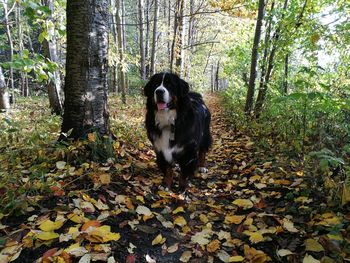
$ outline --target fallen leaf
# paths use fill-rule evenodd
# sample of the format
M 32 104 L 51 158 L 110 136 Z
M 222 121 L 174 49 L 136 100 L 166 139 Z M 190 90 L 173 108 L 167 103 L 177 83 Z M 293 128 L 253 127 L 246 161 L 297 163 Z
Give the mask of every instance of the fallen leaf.
M 141 206 L 141 205 L 136 208 L 136 212 L 137 214 L 142 215 L 151 216 L 152 214 L 151 210 L 147 207 L 145 206 Z
M 244 259 L 244 257 L 240 256 L 231 256 L 228 260 L 228 262 L 242 262 Z
M 177 251 L 179 246 L 179 243 L 175 243 L 174 245 L 168 247 L 167 250 L 168 253 L 173 253 Z
M 86 231 L 89 227 L 94 228 L 100 227 L 101 225 L 99 221 L 95 220 L 90 220 L 92 221 L 89 221 L 83 224 L 82 229 L 81 227 L 81 231 Z
M 182 212 L 184 212 L 184 208 L 182 207 L 178 207 L 171 213 L 176 214 Z
M 277 251 L 277 254 L 281 257 L 287 256 L 293 254 L 294 254 L 294 253 L 287 249 L 281 249 Z
M 310 255 L 306 254 L 304 258 L 303 259 L 303 263 L 320 263 L 320 261 L 314 258 Z
M 224 223 L 227 224 L 239 224 L 244 220 L 245 216 L 243 215 L 229 215 L 225 216 L 225 218 Z
M 221 244 L 219 240 L 214 240 L 210 242 L 207 246 L 207 251 L 211 253 L 212 253 L 218 250 L 219 249 Z
M 179 216 L 174 220 L 174 225 L 177 225 L 181 227 L 185 226 L 187 223 L 185 219 L 183 218 L 185 217 Z
M 38 239 L 46 241 L 58 238 L 59 236 L 59 234 L 52 232 L 41 232 L 39 233 L 38 233 L 34 236 Z
M 158 235 L 157 235 L 155 239 L 152 241 L 152 245 L 154 245 L 163 244 L 166 240 L 166 238 L 162 238 L 164 237 L 160 234 Z
M 245 209 L 249 209 L 253 207 L 253 202 L 251 200 L 247 199 L 237 199 L 233 201 L 232 204 L 239 206 L 241 208 Z
M 56 221 L 54 222 L 48 219 L 46 220 L 40 224 L 39 228 L 44 231 L 46 232 L 50 232 L 58 229 L 62 227 L 64 223 L 63 221 Z
M 190 261 L 188 260 L 190 260 L 192 256 L 192 252 L 190 251 L 184 251 L 179 259 L 180 261 L 186 263 Z
M 210 242 L 209 237 L 210 239 L 213 233 L 212 230 L 208 229 L 205 229 L 200 232 L 198 232 L 190 238 L 193 243 L 197 243 L 201 245 L 206 245 Z
M 306 252 L 307 251 L 318 252 L 324 251 L 324 249 L 320 243 L 314 239 L 308 238 L 310 239 L 306 239 L 304 243 L 305 247 Z

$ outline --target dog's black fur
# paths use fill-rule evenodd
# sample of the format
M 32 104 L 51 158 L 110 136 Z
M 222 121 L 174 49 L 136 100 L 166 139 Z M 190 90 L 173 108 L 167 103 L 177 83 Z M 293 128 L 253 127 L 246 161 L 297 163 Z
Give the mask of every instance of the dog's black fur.
M 148 137 L 154 146 L 157 157 L 157 162 L 158 166 L 165 176 L 164 179 L 166 187 L 171 188 L 173 177 L 172 167 L 174 163 L 179 164 L 181 171 L 179 182 L 180 190 L 185 190 L 187 183 L 187 179 L 192 177 L 199 167 L 204 172 L 205 156 L 211 146 L 212 140 L 210 133 L 210 125 L 211 115 L 200 94 L 194 92 L 190 92 L 188 83 L 183 80 L 173 73 L 158 73 L 151 77 L 151 78 L 144 88 L 144 93 L 147 98 L 146 128 Z

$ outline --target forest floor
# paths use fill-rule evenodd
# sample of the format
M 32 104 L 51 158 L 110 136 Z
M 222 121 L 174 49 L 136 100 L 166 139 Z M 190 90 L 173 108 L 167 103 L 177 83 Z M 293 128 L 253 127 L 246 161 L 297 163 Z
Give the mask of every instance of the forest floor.
M 0 165 L 4 168 L 0 175 L 6 178 L 5 171 L 21 178 L 17 181 L 9 177 L 0 187 L 2 206 L 5 206 L 0 225 L 0 262 L 85 262 L 95 261 L 106 262 L 254 262 L 342 262 L 350 260 L 350 233 L 349 229 L 350 213 L 342 207 L 330 208 L 327 204 L 327 197 L 311 175 L 305 174 L 302 161 L 277 153 L 272 149 L 268 151 L 259 150 L 254 139 L 232 128 L 217 96 L 207 96 L 206 101 L 212 113 L 212 124 L 213 146 L 207 158 L 209 170 L 208 174 L 198 174 L 192 180 L 185 194 L 166 191 L 161 187 L 162 177 L 155 163 L 155 156 L 150 144 L 146 139 L 143 124 L 143 105 L 135 100 L 128 104 L 136 106 L 121 106 L 116 100 L 111 103 L 111 117 L 112 129 L 118 140 L 112 145 L 118 160 L 103 163 L 87 161 L 80 155 L 86 145 L 80 142 L 70 146 L 46 142 L 58 137 L 59 119 L 46 120 L 45 128 L 50 135 L 35 138 L 45 144 L 35 143 L 28 150 L 20 150 L 16 147 L 0 148 Z M 92 133 L 88 139 L 91 150 L 97 153 L 99 149 L 97 140 Z M 30 109 L 28 124 L 37 116 L 43 115 L 40 109 Z M 22 142 L 9 132 L 8 138 L 13 144 Z M 30 124 L 40 130 L 42 125 Z M 9 157 L 9 151 L 18 151 Z M 26 133 L 34 133 L 28 127 Z

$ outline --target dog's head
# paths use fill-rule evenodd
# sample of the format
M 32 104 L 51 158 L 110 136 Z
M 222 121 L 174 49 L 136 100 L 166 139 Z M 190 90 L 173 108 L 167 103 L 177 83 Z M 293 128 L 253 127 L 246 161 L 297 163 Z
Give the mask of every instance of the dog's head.
M 150 101 L 155 105 L 156 110 L 165 110 L 171 108 L 175 108 L 178 100 L 180 100 L 186 96 L 189 91 L 189 87 L 188 83 L 180 78 L 176 74 L 170 73 L 159 73 L 152 76 L 148 83 L 144 86 L 144 94 L 148 99 Z

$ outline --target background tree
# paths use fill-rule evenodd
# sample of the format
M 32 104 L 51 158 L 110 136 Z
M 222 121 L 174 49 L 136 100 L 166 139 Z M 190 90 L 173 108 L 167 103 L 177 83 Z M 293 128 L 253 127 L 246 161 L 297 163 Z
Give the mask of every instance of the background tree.
M 66 72 L 65 85 L 64 89 L 65 93 L 65 106 L 62 127 L 62 135 L 71 132 L 68 136 L 75 139 L 80 138 L 91 132 L 97 132 L 102 135 L 109 134 L 109 116 L 107 106 L 107 63 L 108 41 L 108 0 L 76 0 L 67 2 L 67 51 Z
M 8 91 L 5 81 L 4 75 L 3 74 L 1 66 L 0 68 L 0 110 L 6 110 L 10 108 L 9 94 Z

